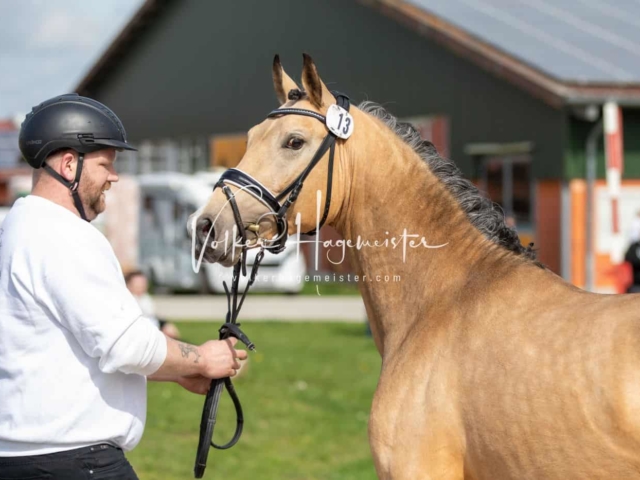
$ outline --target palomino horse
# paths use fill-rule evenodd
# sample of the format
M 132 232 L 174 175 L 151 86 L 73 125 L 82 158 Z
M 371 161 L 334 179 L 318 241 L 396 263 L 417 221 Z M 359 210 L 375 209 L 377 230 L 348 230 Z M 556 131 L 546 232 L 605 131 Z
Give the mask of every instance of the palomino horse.
M 286 217 L 289 232 L 297 232 L 296 215 L 302 232 L 315 229 L 323 202 L 317 203 L 317 190 L 326 194 L 330 155 L 335 154 L 327 222 L 355 245 L 358 238 L 379 242 L 382 248 L 348 248 L 351 263 L 360 277 L 368 277 L 359 284 L 382 365 L 369 422 L 370 444 L 379 478 L 398 480 L 435 479 L 640 480 L 640 298 L 633 295 L 597 295 L 575 288 L 535 261 L 534 252 L 521 246 L 514 232 L 505 225 L 502 213 L 463 178 L 452 163 L 439 157 L 432 145 L 421 140 L 413 126 L 401 124 L 381 107 L 367 102 L 351 110 L 352 136 L 338 139 L 307 176 Z M 329 110 L 338 101 L 322 82 L 311 59 L 305 55 L 301 89 L 284 72 L 276 56 L 273 77 L 282 115 L 273 114 L 249 131 L 247 152 L 238 167 L 245 181 L 229 176 L 225 195 L 218 189 L 193 219 L 199 253 L 208 261 L 232 265 L 241 249 L 224 241 L 241 221 L 248 242 L 277 235 L 277 205 L 261 196 L 284 191 L 305 169 L 329 132 Z M 415 242 L 405 257 L 398 242 L 383 242 L 404 235 Z M 400 282 L 368 281 L 394 275 L 402 277 Z M 251 193 L 250 181 L 262 184 Z M 236 192 L 233 203 L 226 194 Z

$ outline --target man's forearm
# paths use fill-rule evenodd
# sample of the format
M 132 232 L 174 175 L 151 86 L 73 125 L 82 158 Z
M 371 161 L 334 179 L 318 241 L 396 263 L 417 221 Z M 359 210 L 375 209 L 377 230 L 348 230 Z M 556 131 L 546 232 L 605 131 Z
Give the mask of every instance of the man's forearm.
M 199 346 L 191 345 L 165 336 L 167 349 L 166 357 L 163 364 L 148 378 L 157 381 L 175 381 L 176 377 L 182 378 L 200 376 L 210 379 L 234 376 L 240 367 L 239 360 L 247 358 L 247 352 L 243 350 L 235 350 L 234 346 L 237 340 L 233 338 L 222 340 L 210 340 Z
M 156 372 L 148 377 L 149 380 L 156 381 L 176 381 L 177 377 L 203 374 L 204 364 L 199 347 L 182 342 L 166 337 L 167 343 L 167 354 L 164 362 Z

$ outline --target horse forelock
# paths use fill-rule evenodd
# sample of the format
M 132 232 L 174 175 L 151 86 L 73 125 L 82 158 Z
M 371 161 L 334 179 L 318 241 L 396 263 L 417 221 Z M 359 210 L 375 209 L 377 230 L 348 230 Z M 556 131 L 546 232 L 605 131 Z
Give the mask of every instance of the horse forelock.
M 288 100 L 293 101 L 297 101 L 302 100 L 308 98 L 307 94 L 304 90 L 300 89 L 293 89 L 289 91 L 287 96 Z
M 357 106 L 361 111 L 376 118 L 381 121 L 417 153 L 422 160 L 426 162 L 432 172 L 447 189 L 457 201 L 472 225 L 491 241 L 507 249 L 532 261 L 536 260 L 536 252 L 531 246 L 525 247 L 521 244 L 516 231 L 506 225 L 502 208 L 482 194 L 478 188 L 471 182 L 463 177 L 461 172 L 453 162 L 440 156 L 432 143 L 421 138 L 420 134 L 413 125 L 400 121 L 380 105 L 370 101 L 366 101 Z

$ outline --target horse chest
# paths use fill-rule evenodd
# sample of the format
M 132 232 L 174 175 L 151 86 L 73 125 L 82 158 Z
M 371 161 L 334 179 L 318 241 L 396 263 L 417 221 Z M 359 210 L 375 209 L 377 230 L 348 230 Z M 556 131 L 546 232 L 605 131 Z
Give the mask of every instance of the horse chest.
M 414 451 L 435 431 L 441 428 L 441 420 L 446 419 L 446 430 L 452 430 L 453 423 L 451 419 L 458 416 L 453 403 L 449 401 L 452 393 L 451 386 L 447 384 L 447 372 L 435 364 L 427 361 L 408 363 L 399 358 L 395 361 L 386 363 L 383 367 L 378 386 L 373 401 L 369 427 L 371 444 L 377 446 L 379 452 L 407 450 Z

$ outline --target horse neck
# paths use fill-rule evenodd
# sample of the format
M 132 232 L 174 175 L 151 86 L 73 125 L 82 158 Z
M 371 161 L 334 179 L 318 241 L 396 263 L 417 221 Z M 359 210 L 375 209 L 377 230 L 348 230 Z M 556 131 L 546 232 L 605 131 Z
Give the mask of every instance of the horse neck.
M 382 355 L 400 345 L 418 321 L 444 321 L 430 318 L 430 313 L 449 299 L 460 298 L 472 272 L 474 277 L 495 274 L 497 268 L 507 268 L 509 264 L 522 263 L 521 259 L 488 240 L 468 220 L 457 201 L 413 149 L 378 121 L 357 111 L 356 123 L 360 130 L 359 141 L 345 147 L 348 166 L 342 169 L 345 199 L 335 223 L 336 228 L 351 245 L 378 240 L 380 247 L 365 246 L 348 249 L 350 257 L 367 310 L 375 341 Z M 412 239 L 419 246 L 411 248 Z M 427 248 L 433 246 L 444 245 L 440 248 Z

